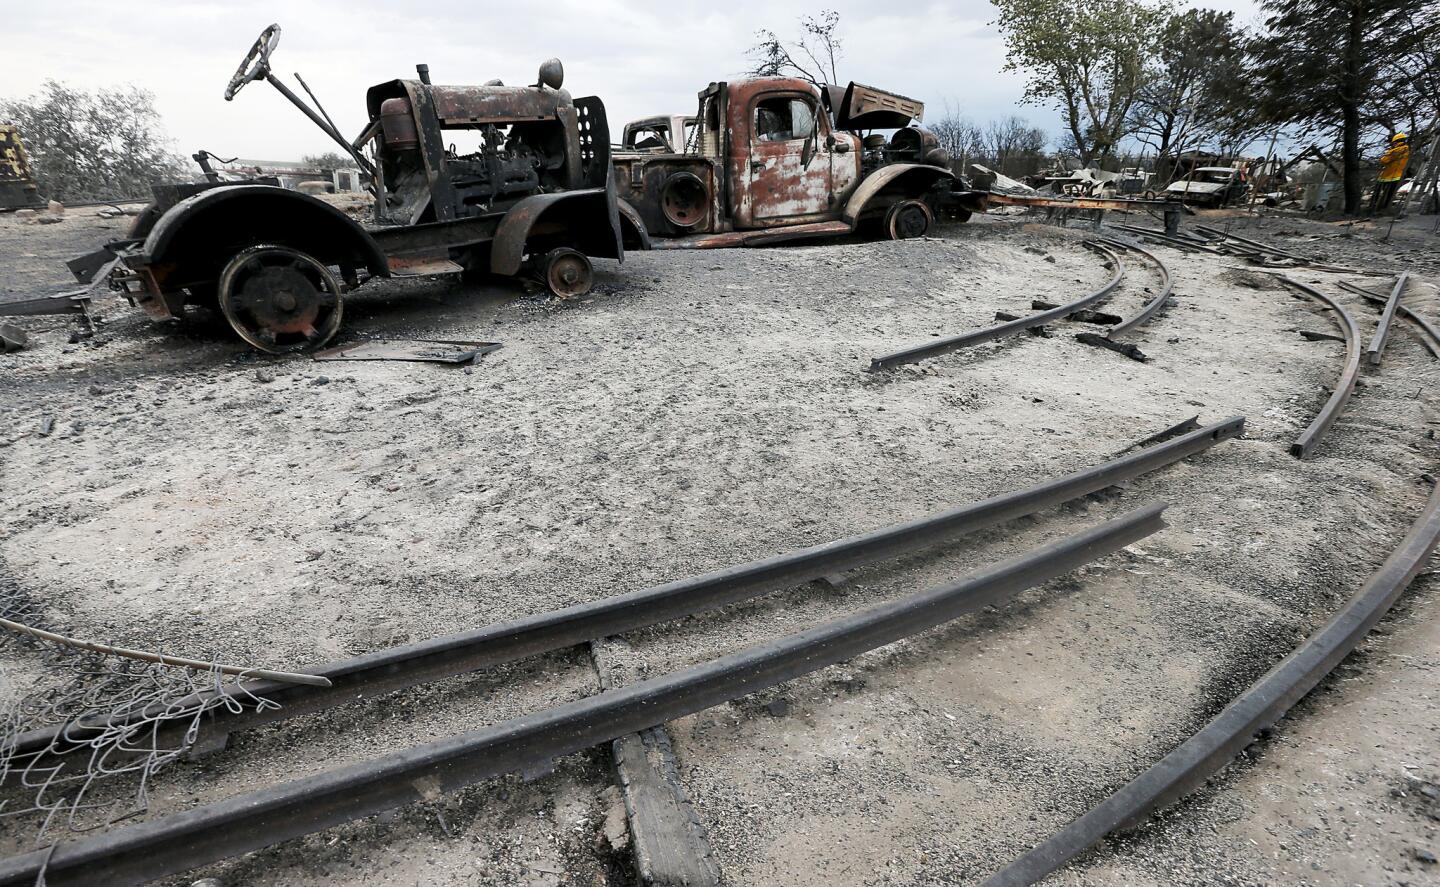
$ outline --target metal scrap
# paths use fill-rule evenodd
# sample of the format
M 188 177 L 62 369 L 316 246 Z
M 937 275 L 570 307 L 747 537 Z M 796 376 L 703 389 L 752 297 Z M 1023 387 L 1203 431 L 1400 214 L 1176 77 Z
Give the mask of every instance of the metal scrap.
M 335 347 L 314 353 L 313 358 L 318 361 L 390 361 L 423 362 L 458 365 L 476 362 L 481 357 L 502 347 L 501 343 L 459 340 L 418 340 L 374 339 Z
M 27 336 L 24 330 L 12 324 L 0 324 L 0 352 L 7 353 L 20 350 L 26 346 Z

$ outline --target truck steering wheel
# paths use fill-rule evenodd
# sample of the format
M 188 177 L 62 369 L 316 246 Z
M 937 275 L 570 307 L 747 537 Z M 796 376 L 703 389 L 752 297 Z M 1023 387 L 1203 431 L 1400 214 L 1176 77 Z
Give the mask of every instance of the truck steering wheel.
M 263 31 L 244 58 L 225 90 L 224 99 L 229 102 L 247 82 L 264 79 L 270 73 L 269 58 L 271 53 L 278 45 L 281 29 L 278 24 L 272 24 Z

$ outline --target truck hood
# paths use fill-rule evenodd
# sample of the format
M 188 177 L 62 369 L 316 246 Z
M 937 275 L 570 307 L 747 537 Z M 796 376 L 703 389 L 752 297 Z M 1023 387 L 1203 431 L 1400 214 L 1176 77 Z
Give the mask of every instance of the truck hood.
M 849 131 L 867 129 L 899 129 L 923 118 L 924 103 L 898 94 L 887 92 L 852 81 L 837 99 L 838 88 L 830 87 L 826 92 L 826 98 L 832 107 L 836 128 Z

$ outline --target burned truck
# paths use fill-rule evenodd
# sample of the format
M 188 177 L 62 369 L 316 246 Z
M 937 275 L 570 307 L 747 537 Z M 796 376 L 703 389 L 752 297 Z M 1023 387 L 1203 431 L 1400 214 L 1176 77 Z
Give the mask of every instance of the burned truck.
M 695 128 L 682 151 L 616 150 L 612 155 L 623 226 L 631 242 L 654 248 L 702 248 L 749 245 L 866 231 L 895 239 L 924 236 L 940 213 L 962 220 L 985 208 L 984 197 L 950 170 L 950 159 L 933 134 L 915 124 L 924 113 L 921 102 L 855 83 L 822 91 L 803 79 L 759 78 L 711 84 L 700 93 Z M 893 130 L 889 137 L 873 130 Z
M 155 201 L 138 219 L 127 237 L 69 263 L 82 284 L 102 275 L 156 319 L 174 318 L 193 303 L 216 307 L 243 339 L 259 349 L 275 353 L 313 348 L 329 340 L 340 326 L 343 297 L 370 278 L 455 272 L 513 275 L 533 269 L 550 292 L 567 298 L 588 292 L 594 279 L 590 257 L 624 258 L 617 202 L 610 176 L 610 143 L 604 105 L 598 97 L 574 98 L 562 88 L 563 70 L 558 59 L 545 62 L 532 86 L 506 86 L 497 80 L 480 86 L 435 86 L 425 65 L 417 66 L 418 78 L 379 83 L 367 92 L 368 125 L 353 142 L 343 137 L 303 81 L 314 107 L 298 97 L 269 67 L 281 30 L 273 24 L 257 39 L 224 92 L 227 102 L 251 81 L 267 80 L 343 149 L 367 177 L 374 207 L 363 225 L 321 199 L 264 183 L 232 184 L 211 181 L 155 188 Z M 455 149 L 456 140 L 470 139 L 467 149 Z

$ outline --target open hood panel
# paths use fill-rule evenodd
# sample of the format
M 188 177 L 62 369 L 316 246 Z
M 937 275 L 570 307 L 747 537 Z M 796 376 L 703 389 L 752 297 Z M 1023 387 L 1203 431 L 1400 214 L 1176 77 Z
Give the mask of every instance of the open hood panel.
M 845 89 L 838 106 L 834 108 L 836 127 L 846 130 L 877 129 L 899 129 L 923 118 L 924 106 L 922 102 L 897 94 L 856 83 L 852 81 Z M 829 95 L 833 103 L 833 93 L 839 91 L 833 88 Z

